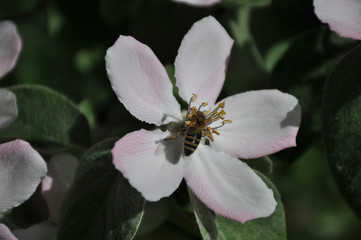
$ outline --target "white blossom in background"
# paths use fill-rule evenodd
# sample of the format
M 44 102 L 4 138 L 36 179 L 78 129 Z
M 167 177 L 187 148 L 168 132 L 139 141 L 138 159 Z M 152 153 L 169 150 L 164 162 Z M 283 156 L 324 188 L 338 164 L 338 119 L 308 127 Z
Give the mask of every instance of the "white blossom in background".
M 314 4 L 315 12 L 318 18 L 324 23 L 328 24 L 330 28 L 338 34 L 343 37 L 351 38 L 361 40 L 361 0 L 314 0 Z
M 18 33 L 17 32 L 15 24 L 10 21 L 1 21 L 0 24 L 0 79 L 13 69 L 17 60 L 22 47 L 22 44 Z M 16 119 L 18 112 L 17 113 L 16 99 L 15 95 L 11 92 L 5 89 L 0 89 L 0 130 L 7 128 Z
M 47 169 L 46 164 L 42 157 L 26 142 L 21 140 L 17 140 L 9 142 L 0 145 L 0 212 L 3 212 L 19 205 L 29 198 L 35 191 L 42 179 L 46 175 Z
M 29 198 L 34 192 L 44 176 L 46 175 L 47 170 L 45 161 L 41 157 L 27 142 L 20 140 L 0 144 L 0 212 L 3 212 L 19 205 Z M 4 76 L 14 67 L 20 52 L 22 44 L 14 23 L 8 21 L 0 22 L 0 77 Z M 0 89 L 0 130 L 7 128 L 17 117 L 16 97 L 13 93 L 5 89 Z
M 222 0 L 173 0 L 173 1 L 181 3 L 184 3 L 190 5 L 204 7 L 210 6 L 216 4 L 220 2 Z
M 64 196 L 70 185 L 73 179 L 77 165 L 77 160 L 72 154 L 55 154 L 50 160 L 48 164 L 48 172 L 43 180 L 41 184 L 42 194 L 48 206 L 49 212 L 49 219 L 38 224 L 36 224 L 25 229 L 16 229 L 11 232 L 4 224 L 0 224 L 0 240 L 57 240 L 57 235 L 59 220 L 61 206 Z

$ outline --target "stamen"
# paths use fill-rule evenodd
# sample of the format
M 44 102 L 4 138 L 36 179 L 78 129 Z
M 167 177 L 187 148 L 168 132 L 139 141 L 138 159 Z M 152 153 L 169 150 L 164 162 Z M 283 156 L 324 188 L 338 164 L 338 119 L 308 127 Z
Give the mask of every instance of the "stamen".
M 209 110 L 203 112 L 206 116 L 210 114 L 211 110 L 211 108 L 207 109 Z
M 212 143 L 214 140 L 214 139 L 211 132 L 212 128 L 208 127 L 207 128 L 204 132 L 206 137 L 208 137 L 211 141 Z
M 191 108 L 191 103 L 196 101 L 197 97 L 197 95 L 193 93 L 191 98 L 188 104 L 187 118 L 190 114 Z
M 222 123 L 222 125 L 215 127 L 213 127 L 213 129 L 217 129 L 225 125 L 226 124 L 232 123 L 232 121 L 230 120 L 223 120 Z
M 219 108 L 220 108 L 218 105 L 211 113 L 206 115 L 208 117 L 212 117 L 216 115 Z
M 190 127 L 200 129 L 198 130 L 202 132 L 202 136 L 208 138 L 212 143 L 214 140 L 213 134 L 220 135 L 220 132 L 217 130 L 226 124 L 232 123 L 232 121 L 225 119 L 226 112 L 224 111 L 225 105 L 225 100 L 217 105 L 214 109 L 210 108 L 204 111 L 201 111 L 201 108 L 208 106 L 208 102 L 202 102 L 199 107 L 191 106 L 193 102 L 197 101 L 197 95 L 193 94 L 189 102 L 187 115 L 185 121 L 185 129 L 188 129 Z M 220 118 L 222 121 L 221 125 L 214 127 L 210 127 L 210 125 L 219 120 Z M 202 112 L 205 116 L 205 119 L 200 117 Z M 173 138 L 175 137 L 177 136 L 173 136 Z
M 208 103 L 206 102 L 201 102 L 203 103 L 199 106 L 198 111 L 200 111 L 201 107 L 204 107 L 208 105 Z

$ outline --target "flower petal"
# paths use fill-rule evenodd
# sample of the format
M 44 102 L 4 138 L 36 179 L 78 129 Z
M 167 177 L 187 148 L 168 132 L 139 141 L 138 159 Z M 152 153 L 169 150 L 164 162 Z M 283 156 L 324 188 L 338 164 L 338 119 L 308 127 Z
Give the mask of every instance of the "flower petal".
M 59 223 L 59 221 L 61 206 L 65 193 L 69 187 L 73 179 L 75 172 L 77 164 L 77 158 L 71 155 L 62 153 L 64 154 L 57 154 L 53 156 L 48 164 L 48 171 L 47 176 L 43 179 L 42 184 L 42 194 L 47 203 L 49 210 L 49 221 L 53 223 Z
M 172 1 L 178 2 L 182 2 L 190 5 L 199 6 L 208 6 L 213 5 L 220 2 L 220 0 L 174 0 Z
M 0 78 L 4 76 L 7 73 L 14 67 L 22 46 L 20 38 L 17 32 L 15 24 L 9 21 L 3 21 L 1 22 L 0 23 Z
M 225 125 L 218 130 L 220 135 L 214 137 L 214 142 L 211 143 L 211 147 L 217 150 L 222 151 L 237 157 L 245 159 L 261 157 L 281 150 L 289 147 L 296 146 L 296 137 L 299 127 L 301 119 L 301 109 L 297 99 L 291 95 L 275 90 L 262 90 L 258 91 L 251 91 L 231 96 L 224 99 L 225 105 L 226 118 L 233 122 Z
M 277 204 L 274 198 L 272 190 L 268 188 L 258 175 L 245 163 L 224 153 L 216 151 L 205 145 L 200 145 L 196 151 L 187 159 L 185 159 L 185 180 L 193 192 L 201 201 L 218 215 L 240 222 L 244 222 L 255 218 L 266 217 L 273 213 Z
M 47 169 L 46 164 L 42 157 L 26 142 L 21 140 L 17 140 L 6 143 L 0 145 L 0 212 L 4 211 L 11 208 L 19 205 L 26 200 L 33 194 L 41 180 L 46 175 Z
M 172 94 L 173 87 L 169 79 L 165 69 L 149 47 L 128 36 L 120 36 L 113 46 L 107 50 L 106 59 L 106 68 L 112 87 L 118 98 L 124 105 L 130 113 L 140 120 L 159 125 L 166 124 L 172 121 L 181 120 L 180 106 Z
M 208 16 L 195 23 L 183 39 L 175 61 L 175 73 L 180 96 L 186 101 L 188 102 L 194 93 L 198 95 L 198 100 L 194 105 L 198 105 L 202 102 L 207 102 L 211 104 L 214 104 L 221 90 L 224 83 L 226 69 L 227 63 L 233 43 L 233 41 L 225 30 L 216 19 L 211 16 Z
M 314 0 L 315 13 L 320 20 L 325 23 L 329 24 L 330 28 L 341 36 L 346 37 L 357 39 L 361 39 L 361 0 Z
M 57 238 L 57 233 L 58 227 L 46 221 L 47 222 L 42 222 L 38 224 L 28 227 L 30 228 L 22 229 L 18 229 L 13 231 L 14 235 L 20 240 L 56 240 Z
M 7 129 L 5 128 L 9 127 L 12 122 L 17 118 L 18 114 L 15 94 L 5 89 L 0 89 L 0 130 Z
M 141 130 L 130 133 L 117 141 L 112 151 L 113 159 L 113 163 L 118 170 L 128 179 L 131 185 L 141 193 L 146 200 L 151 201 L 158 201 L 160 198 L 168 196 L 174 192 L 178 187 L 182 180 L 184 171 L 183 166 L 183 159 L 181 158 L 183 151 L 181 139 L 164 141 L 163 139 L 169 136 L 170 132 L 163 132 L 158 129 L 154 131 L 148 131 L 141 129 Z
M 11 232 L 7 227 L 6 225 L 2 224 L 0 224 L 0 240 L 18 240 Z

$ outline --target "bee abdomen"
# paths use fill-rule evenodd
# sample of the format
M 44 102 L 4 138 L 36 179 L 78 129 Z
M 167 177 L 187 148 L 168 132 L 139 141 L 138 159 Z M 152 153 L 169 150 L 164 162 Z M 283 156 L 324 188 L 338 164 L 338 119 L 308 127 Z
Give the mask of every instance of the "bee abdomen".
M 188 132 L 185 136 L 184 145 L 184 152 L 185 156 L 190 156 L 197 148 L 200 142 L 202 135 L 201 133 L 192 134 L 188 134 Z

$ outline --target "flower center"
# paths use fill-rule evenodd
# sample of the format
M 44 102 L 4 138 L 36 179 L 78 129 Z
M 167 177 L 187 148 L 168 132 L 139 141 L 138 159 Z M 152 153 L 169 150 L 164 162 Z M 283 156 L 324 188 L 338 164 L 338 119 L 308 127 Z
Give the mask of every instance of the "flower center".
M 225 101 L 222 102 L 212 110 L 212 109 L 205 110 L 201 111 L 202 107 L 206 107 L 208 104 L 207 102 L 203 102 L 197 109 L 195 106 L 192 106 L 192 103 L 196 101 L 197 95 L 194 93 L 189 102 L 187 114 L 186 113 L 185 126 L 186 132 L 194 132 L 201 133 L 202 138 L 204 136 L 208 138 L 212 143 L 214 140 L 212 134 L 221 135 L 217 130 L 226 124 L 232 123 L 232 120 L 225 120 L 226 113 L 224 110 L 225 105 Z M 222 120 L 221 124 L 215 127 L 209 127 L 213 123 L 218 121 Z

